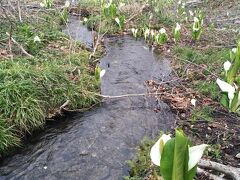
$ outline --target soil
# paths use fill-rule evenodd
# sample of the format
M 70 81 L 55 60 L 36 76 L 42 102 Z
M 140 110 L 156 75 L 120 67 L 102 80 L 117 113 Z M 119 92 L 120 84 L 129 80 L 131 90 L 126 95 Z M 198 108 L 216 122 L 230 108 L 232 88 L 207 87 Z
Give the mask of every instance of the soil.
M 208 148 L 208 156 L 204 157 L 213 161 L 232 166 L 236 167 L 240 167 L 240 160 L 236 156 L 240 151 L 240 118 L 235 114 L 228 113 L 225 109 L 221 108 L 220 104 L 213 101 L 209 98 L 196 93 L 192 90 L 185 87 L 183 82 L 176 85 L 176 83 L 158 84 L 154 81 L 146 81 L 150 93 L 154 93 L 161 94 L 156 96 L 156 98 L 168 104 L 171 108 L 177 115 L 176 125 L 182 128 L 187 135 L 192 139 L 193 144 L 199 144 L 206 143 L 210 145 L 214 145 Z M 191 112 L 195 109 L 199 109 L 205 106 L 207 106 L 212 108 L 211 116 L 212 120 L 210 121 L 206 119 L 202 118 L 196 119 L 195 121 L 191 120 Z M 191 104 L 191 100 L 193 97 L 197 97 L 197 102 L 195 107 Z

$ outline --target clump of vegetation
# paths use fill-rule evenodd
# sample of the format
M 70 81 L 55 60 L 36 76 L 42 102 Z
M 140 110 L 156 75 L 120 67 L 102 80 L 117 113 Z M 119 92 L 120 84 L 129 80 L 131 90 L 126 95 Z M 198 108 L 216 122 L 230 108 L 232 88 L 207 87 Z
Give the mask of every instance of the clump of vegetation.
M 133 180 L 142 179 L 147 177 L 151 175 L 151 172 L 159 172 L 159 168 L 154 167 L 151 165 L 150 150 L 152 146 L 154 143 L 154 141 L 147 138 L 144 138 L 138 148 L 138 151 L 134 159 L 133 160 L 129 160 L 128 163 L 130 167 L 130 169 L 129 176 L 127 176 L 123 179 L 128 180 Z
M 212 115 L 212 111 L 211 107 L 206 106 L 206 107 L 199 108 L 197 109 L 193 109 L 191 113 L 191 119 L 193 122 L 197 122 L 197 120 L 203 120 L 211 122 L 213 120 Z
M 1 107 L 0 114 L 0 156 L 8 152 L 9 148 L 19 146 L 21 141 L 20 140 L 24 135 L 44 126 L 47 119 L 60 112 L 62 108 L 73 110 L 85 108 L 89 107 L 100 100 L 96 95 L 99 89 L 100 80 L 95 78 L 94 68 L 94 64 L 89 61 L 90 52 L 86 51 L 81 44 L 69 40 L 67 36 L 62 33 L 60 23 L 67 23 L 68 7 L 68 3 L 64 7 L 63 12 L 59 12 L 54 10 L 47 12 L 44 11 L 35 16 L 36 19 L 29 19 L 26 17 L 22 17 L 22 22 L 19 21 L 9 22 L 7 15 L 1 15 L 1 29 L 0 36 L 7 40 L 0 43 L 0 51 L 3 50 L 7 52 L 5 56 L 0 56 L 0 103 Z M 8 37 L 5 33 L 10 30 L 10 35 L 14 40 L 10 42 L 11 48 L 7 47 Z M 48 8 L 52 6 L 52 1 L 45 1 L 44 7 Z M 6 27 L 12 25 L 11 29 Z
M 149 178 L 147 179 L 159 179 L 161 175 L 161 177 L 167 180 L 174 179 L 193 179 L 196 174 L 196 167 L 199 160 L 200 160 L 207 145 L 205 144 L 194 146 L 192 148 L 190 141 L 184 134 L 181 130 L 176 130 L 175 137 L 173 138 L 169 135 L 163 134 L 158 141 L 154 144 L 153 142 L 146 139 L 143 142 L 140 146 L 140 148 L 135 160 L 129 162 L 131 168 L 130 175 L 124 179 L 130 180 L 141 179 Z M 154 165 L 160 166 L 160 168 L 156 168 Z
M 228 108 L 230 112 L 235 112 L 239 113 L 240 111 L 240 103 L 238 85 L 239 87 L 239 79 L 240 59 L 240 42 L 239 40 L 237 47 L 238 48 L 233 49 L 230 56 L 232 60 L 232 63 L 228 61 L 227 60 L 224 64 L 225 78 L 227 82 L 223 81 L 219 79 L 216 81 L 218 85 L 223 92 L 224 94 L 221 100 L 222 105 L 227 108 Z

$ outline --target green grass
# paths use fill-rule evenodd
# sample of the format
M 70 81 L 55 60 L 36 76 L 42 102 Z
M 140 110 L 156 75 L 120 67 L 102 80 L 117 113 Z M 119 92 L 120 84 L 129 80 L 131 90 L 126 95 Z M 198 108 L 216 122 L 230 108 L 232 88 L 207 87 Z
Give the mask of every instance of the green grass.
M 190 119 L 194 122 L 199 120 L 203 120 L 211 122 L 212 120 L 213 122 L 212 112 L 212 108 L 208 106 L 204 106 L 204 107 L 196 109 L 194 109 L 192 110 Z
M 209 156 L 217 160 L 220 159 L 221 159 L 222 155 L 221 149 L 221 145 L 219 144 L 212 144 L 214 145 L 210 145 L 210 148 L 209 146 L 208 151 L 206 151 L 208 156 Z
M 207 82 L 202 80 L 198 80 L 200 81 L 195 82 L 194 89 L 198 92 L 205 96 L 210 97 L 214 100 L 218 100 L 218 97 L 220 97 L 220 93 L 219 88 L 216 83 L 215 81 L 210 81 L 210 80 Z
M 197 64 L 215 65 L 216 64 L 223 63 L 227 60 L 229 59 L 229 49 L 208 49 L 204 51 L 197 50 L 193 47 L 181 46 L 176 46 L 174 49 L 174 54 L 180 58 L 186 60 L 193 62 Z M 211 67 L 208 68 L 211 69 Z
M 99 90 L 99 84 L 94 75 L 94 71 L 90 64 L 89 58 L 90 52 L 83 49 L 81 44 L 73 42 L 70 49 L 70 41 L 67 40 L 67 36 L 61 32 L 59 12 L 52 12 L 47 14 L 38 14 L 34 20 L 24 19 L 24 23 L 17 23 L 13 30 L 13 37 L 25 48 L 28 53 L 34 55 L 34 58 L 28 58 L 22 55 L 17 46 L 13 46 L 13 59 L 0 59 L 0 125 L 0 156 L 8 153 L 9 149 L 20 145 L 20 140 L 26 133 L 30 133 L 35 130 L 44 127 L 47 118 L 55 114 L 66 101 L 69 101 L 67 108 L 71 110 L 87 108 L 100 101 L 96 94 Z M 41 42 L 36 44 L 33 40 L 36 35 L 40 36 Z M 1 37 L 5 37 L 4 31 L 0 31 Z M 7 23 L 2 29 L 7 29 Z M 7 48 L 4 46 L 0 45 L 0 48 Z

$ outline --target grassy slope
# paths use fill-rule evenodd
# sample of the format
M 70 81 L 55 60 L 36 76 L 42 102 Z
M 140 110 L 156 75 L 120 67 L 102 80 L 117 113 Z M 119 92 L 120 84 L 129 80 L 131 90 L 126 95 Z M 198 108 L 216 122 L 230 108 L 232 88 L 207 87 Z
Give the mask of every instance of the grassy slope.
M 10 147 L 20 146 L 21 138 L 26 133 L 31 133 L 34 129 L 41 128 L 46 123 L 46 119 L 56 113 L 59 109 L 66 101 L 70 102 L 67 107 L 69 109 L 79 109 L 89 107 L 99 100 L 94 93 L 98 91 L 99 83 L 94 76 L 94 68 L 88 63 L 89 52 L 83 49 L 81 45 L 68 39 L 61 31 L 59 13 L 50 11 L 45 13 L 31 14 L 32 18 L 24 19 L 24 23 L 16 22 L 13 27 L 13 37 L 35 58 L 30 58 L 23 56 L 17 47 L 13 45 L 13 60 L 9 56 L 10 52 L 8 51 L 7 42 L 0 45 L 0 50 L 7 51 L 6 56 L 0 56 L 0 104 L 1 108 L 0 113 L 0 156 L 8 152 Z M 1 26 L 0 35 L 1 39 L 7 38 L 4 33 L 9 30 L 9 25 L 7 20 L 4 18 L 0 20 Z M 33 42 L 36 35 L 40 37 L 41 42 Z

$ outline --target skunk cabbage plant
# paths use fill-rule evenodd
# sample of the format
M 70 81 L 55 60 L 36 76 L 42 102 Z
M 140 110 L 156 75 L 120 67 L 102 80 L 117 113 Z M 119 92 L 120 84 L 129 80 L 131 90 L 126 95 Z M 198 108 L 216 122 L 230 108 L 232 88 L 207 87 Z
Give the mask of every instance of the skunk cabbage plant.
M 159 140 L 152 146 L 150 153 L 151 160 L 154 165 L 160 166 L 160 173 L 164 180 L 191 180 L 195 177 L 197 165 L 202 156 L 204 151 L 207 146 L 206 144 L 195 146 L 192 147 L 190 141 L 181 130 L 176 130 L 175 138 L 171 138 L 170 135 L 163 134 Z

